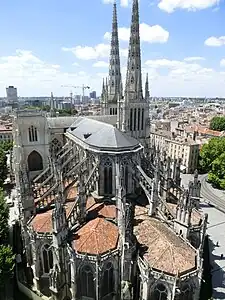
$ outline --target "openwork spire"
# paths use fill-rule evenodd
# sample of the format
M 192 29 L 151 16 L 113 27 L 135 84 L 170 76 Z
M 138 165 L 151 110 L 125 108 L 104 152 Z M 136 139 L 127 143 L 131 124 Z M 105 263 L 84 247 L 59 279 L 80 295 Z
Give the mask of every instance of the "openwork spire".
M 112 25 L 111 46 L 110 56 L 109 77 L 109 84 L 108 82 L 109 88 L 109 102 L 117 102 L 118 96 L 121 92 L 121 77 L 120 62 L 119 47 L 118 28 L 117 15 L 117 11 L 116 2 L 114 2 L 113 7 L 113 18 Z
M 142 87 L 141 68 L 141 56 L 140 43 L 139 20 L 139 9 L 138 0 L 133 0 L 132 17 L 131 23 L 130 38 L 129 44 L 128 63 L 127 70 L 126 85 L 125 90 L 128 97 L 129 101 L 133 101 L 135 102 L 139 101 L 143 99 Z
M 145 99 L 148 100 L 150 96 L 149 89 L 149 85 L 148 74 L 148 72 L 146 76 L 145 89 Z

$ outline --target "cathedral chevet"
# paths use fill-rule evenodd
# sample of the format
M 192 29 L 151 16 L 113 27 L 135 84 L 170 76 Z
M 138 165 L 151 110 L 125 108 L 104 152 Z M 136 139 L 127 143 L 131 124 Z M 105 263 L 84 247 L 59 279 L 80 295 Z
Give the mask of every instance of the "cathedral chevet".
M 201 185 L 196 171 L 187 189 L 181 186 L 180 161 L 171 159 L 159 146 L 150 143 L 149 96 L 148 76 L 142 88 L 140 36 L 139 29 L 139 0 L 133 0 L 128 58 L 125 85 L 122 84 L 116 3 L 113 4 L 113 13 L 111 47 L 109 62 L 109 76 L 103 80 L 101 100 L 101 116 L 70 116 L 66 117 L 54 116 L 53 109 L 50 114 L 40 111 L 19 110 L 15 112 L 13 123 L 14 140 L 13 161 L 20 214 L 18 225 L 21 234 L 16 237 L 17 250 L 22 259 L 17 264 L 19 282 L 37 299 L 68 300 L 198 300 L 202 281 L 203 263 L 203 246 L 205 237 L 207 218 L 199 208 Z M 51 105 L 54 106 L 53 95 Z

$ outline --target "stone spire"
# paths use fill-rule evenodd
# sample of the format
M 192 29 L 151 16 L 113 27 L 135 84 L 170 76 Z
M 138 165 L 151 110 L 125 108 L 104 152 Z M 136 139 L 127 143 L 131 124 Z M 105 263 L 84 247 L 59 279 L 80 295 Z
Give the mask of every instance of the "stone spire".
M 149 90 L 149 85 L 148 76 L 148 72 L 146 76 L 145 89 L 145 100 L 147 101 L 148 100 L 150 95 Z
M 50 105 L 50 116 L 53 117 L 55 116 L 55 110 L 54 99 L 53 92 L 51 92 Z
M 118 98 L 118 96 L 121 92 L 121 77 L 120 62 L 119 47 L 118 28 L 117 15 L 117 11 L 116 2 L 114 2 L 113 7 L 113 17 L 112 24 L 111 45 L 110 57 L 109 76 L 109 80 L 108 84 L 109 92 L 109 102 L 113 102 L 116 103 Z
M 141 56 L 140 43 L 139 20 L 139 9 L 138 0 L 133 0 L 132 17 L 131 23 L 130 38 L 129 44 L 128 61 L 127 70 L 126 83 L 125 92 L 128 98 L 128 102 L 138 102 L 143 99 L 142 85 L 141 66 Z

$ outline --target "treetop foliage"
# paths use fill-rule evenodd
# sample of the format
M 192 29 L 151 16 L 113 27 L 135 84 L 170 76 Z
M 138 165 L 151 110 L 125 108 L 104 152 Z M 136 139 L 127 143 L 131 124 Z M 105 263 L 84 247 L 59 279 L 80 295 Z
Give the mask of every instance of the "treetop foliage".
M 225 189 L 225 137 L 220 137 L 216 138 L 213 138 L 209 140 L 208 144 L 203 145 L 203 146 L 200 152 L 200 160 L 199 162 L 201 171 L 210 173 L 208 175 L 208 179 L 215 187 Z
M 211 130 L 220 131 L 225 131 L 225 116 L 216 116 L 212 118 L 210 124 L 210 128 Z

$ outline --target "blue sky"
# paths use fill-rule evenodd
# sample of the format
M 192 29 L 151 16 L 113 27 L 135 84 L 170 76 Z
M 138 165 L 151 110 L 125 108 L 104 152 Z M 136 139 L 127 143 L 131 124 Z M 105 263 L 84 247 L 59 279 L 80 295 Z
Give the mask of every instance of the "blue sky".
M 68 95 L 71 89 L 77 94 L 82 93 L 80 89 L 64 88 L 60 85 L 68 85 L 81 86 L 82 84 L 89 85 L 100 94 L 102 78 L 107 76 L 108 70 L 109 39 L 110 35 L 112 18 L 112 5 L 110 0 L 66 0 L 62 1 L 56 0 L 5 0 L 1 2 L 0 19 L 0 35 L 1 39 L 0 56 L 0 96 L 4 96 L 6 85 L 16 85 L 20 96 L 48 95 L 52 92 L 56 95 Z M 225 96 L 224 84 L 225 80 L 225 2 L 216 0 L 140 0 L 140 12 L 143 80 L 149 72 L 151 96 Z M 121 56 L 121 66 L 123 79 L 125 79 L 127 52 L 131 14 L 131 0 L 118 0 L 118 15 Z

